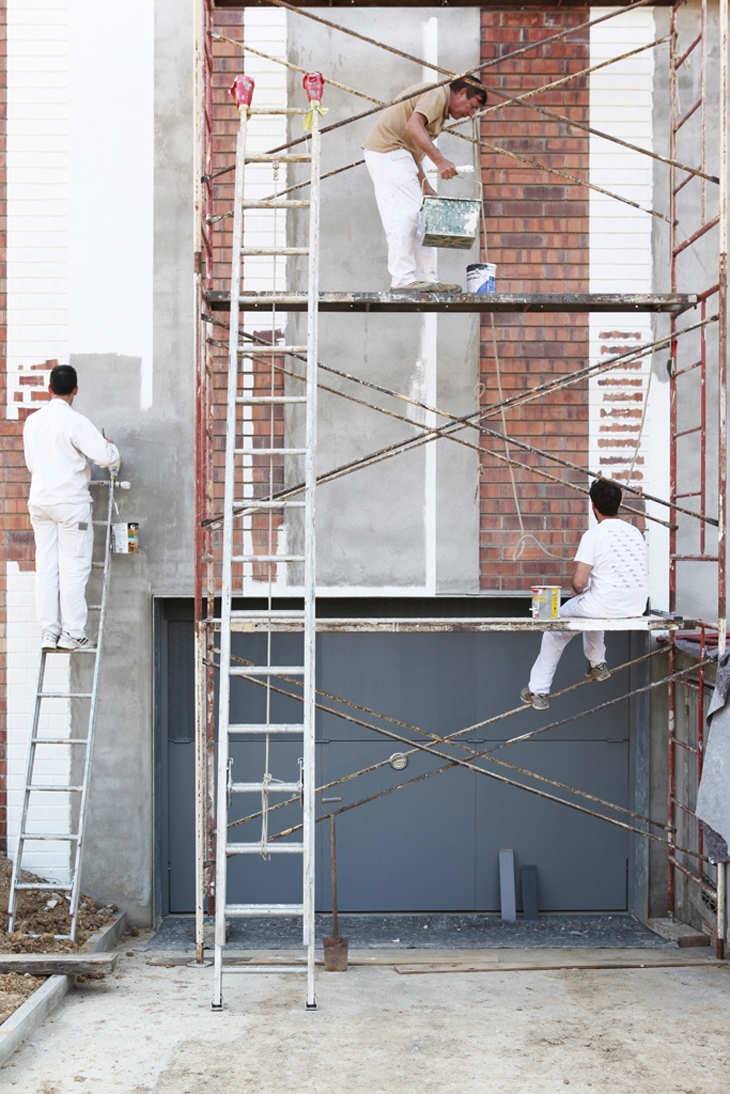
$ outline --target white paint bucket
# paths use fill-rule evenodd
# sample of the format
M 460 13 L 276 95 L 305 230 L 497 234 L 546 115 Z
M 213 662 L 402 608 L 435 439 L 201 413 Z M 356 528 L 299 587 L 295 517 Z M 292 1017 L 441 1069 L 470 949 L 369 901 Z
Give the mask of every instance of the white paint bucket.
M 532 594 L 532 618 L 542 620 L 555 619 L 559 618 L 560 596 L 561 586 L 532 586 L 531 590 Z
M 496 265 L 491 263 L 467 264 L 466 275 L 467 293 L 477 294 L 496 293 Z

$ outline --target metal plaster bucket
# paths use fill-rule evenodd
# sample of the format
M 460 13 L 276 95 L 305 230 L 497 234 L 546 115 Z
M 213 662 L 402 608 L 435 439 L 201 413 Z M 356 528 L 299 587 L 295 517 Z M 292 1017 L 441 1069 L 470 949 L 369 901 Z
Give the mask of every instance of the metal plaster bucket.
M 469 249 L 474 245 L 478 232 L 482 200 L 474 198 L 458 198 L 425 196 L 422 205 L 422 233 L 421 242 L 423 246 L 454 249 Z
M 532 594 L 532 619 L 547 620 L 559 618 L 560 596 L 561 586 L 532 586 L 531 590 Z
M 466 270 L 466 279 L 467 293 L 474 294 L 496 293 L 496 265 L 491 263 L 476 263 L 467 265 Z

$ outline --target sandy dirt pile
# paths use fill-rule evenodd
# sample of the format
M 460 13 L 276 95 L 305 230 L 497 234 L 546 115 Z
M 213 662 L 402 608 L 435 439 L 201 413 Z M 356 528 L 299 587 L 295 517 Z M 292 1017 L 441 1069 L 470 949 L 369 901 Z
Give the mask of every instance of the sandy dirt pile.
M 102 907 L 90 897 L 82 896 L 79 911 L 75 942 L 65 939 L 55 939 L 55 935 L 68 933 L 70 929 L 67 895 L 60 891 L 47 890 L 38 892 L 27 891 L 20 894 L 15 924 L 16 930 L 8 934 L 7 927 L 8 920 L 7 911 L 12 864 L 7 858 L 0 858 L 0 953 L 46 953 L 78 950 L 89 937 L 103 926 L 111 922 L 114 914 L 118 909 L 113 905 Z M 36 876 L 23 871 L 23 881 L 42 881 Z
M 44 953 L 77 951 L 91 935 L 112 921 L 116 906 L 101 907 L 91 898 L 83 896 L 81 900 L 75 942 L 68 939 L 57 939 L 54 935 L 68 933 L 70 929 L 67 894 L 51 890 L 38 892 L 26 891 L 19 896 L 15 931 L 7 933 L 8 918 L 7 911 L 12 869 L 12 863 L 6 858 L 0 858 L 0 953 Z M 0 1025 L 47 979 L 28 974 L 0 973 Z M 41 881 L 39 877 L 23 871 L 23 881 Z
M 45 977 L 35 977 L 30 974 L 7 973 L 0 975 L 0 1024 L 6 1021 L 14 1012 L 44 981 Z

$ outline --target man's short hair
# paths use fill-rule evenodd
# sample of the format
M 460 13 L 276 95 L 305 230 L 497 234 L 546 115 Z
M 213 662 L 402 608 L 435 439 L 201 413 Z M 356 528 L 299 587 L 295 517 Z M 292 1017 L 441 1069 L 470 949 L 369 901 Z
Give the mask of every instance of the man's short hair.
M 622 489 L 615 481 L 599 478 L 593 481 L 589 492 L 592 503 L 602 516 L 616 516 L 622 500 Z
M 71 394 L 78 385 L 77 374 L 75 369 L 69 365 L 57 365 L 51 370 L 49 384 L 54 395 L 65 396 Z
M 451 82 L 449 86 L 452 91 L 458 92 L 465 89 L 468 93 L 468 98 L 478 98 L 483 107 L 487 101 L 487 90 L 476 78 L 468 77 L 466 78 L 459 78 Z

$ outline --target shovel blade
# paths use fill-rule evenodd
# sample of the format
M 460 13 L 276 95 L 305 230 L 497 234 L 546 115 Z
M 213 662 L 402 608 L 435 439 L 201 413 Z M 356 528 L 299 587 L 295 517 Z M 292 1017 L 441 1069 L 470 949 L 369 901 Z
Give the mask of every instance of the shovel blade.
M 325 938 L 323 939 L 324 951 L 324 967 L 325 971 L 347 971 L 348 963 L 348 938 Z

